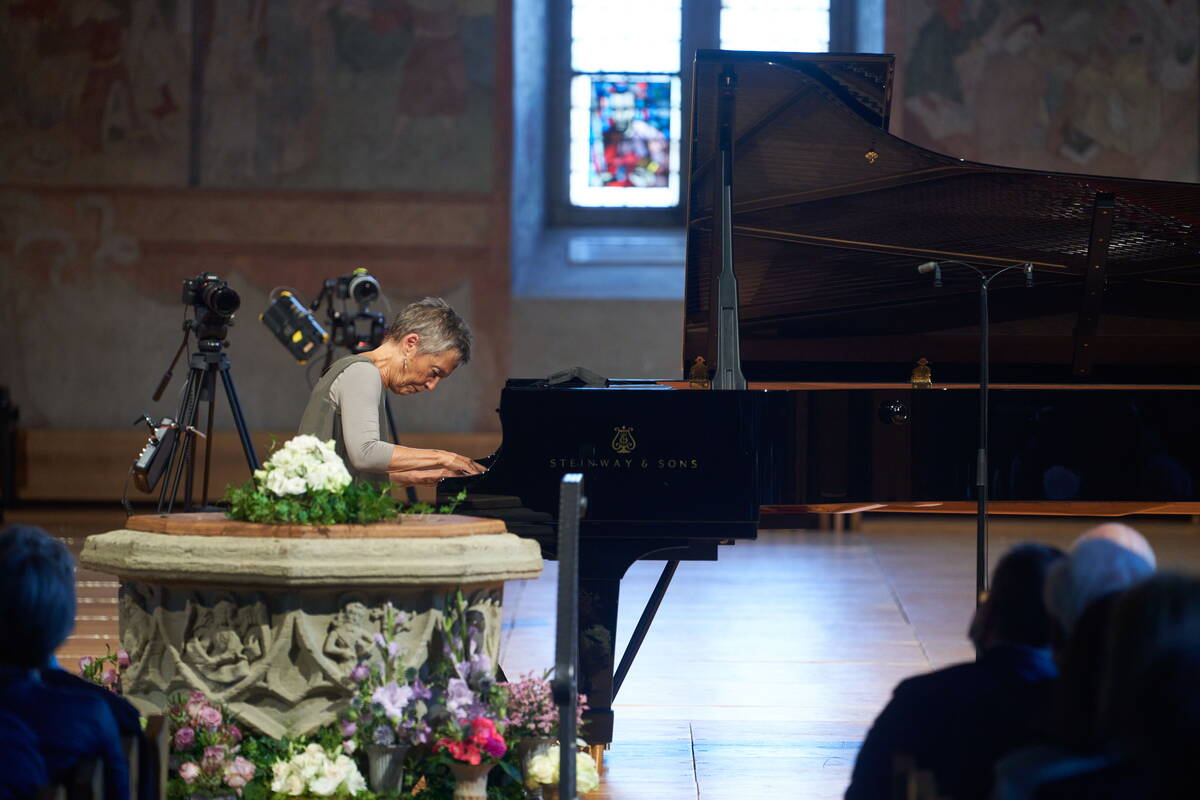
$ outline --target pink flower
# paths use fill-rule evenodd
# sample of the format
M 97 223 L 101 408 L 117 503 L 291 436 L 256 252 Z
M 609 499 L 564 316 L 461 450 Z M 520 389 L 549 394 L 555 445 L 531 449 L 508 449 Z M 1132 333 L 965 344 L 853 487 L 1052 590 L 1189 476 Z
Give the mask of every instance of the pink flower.
M 117 670 L 111 667 L 109 667 L 102 672 L 101 679 L 101 683 L 106 686 L 111 686 L 115 684 L 119 677 Z
M 369 667 L 364 663 L 354 667 L 350 674 L 350 679 L 356 682 L 360 682 L 368 677 L 369 673 Z
M 352 756 L 356 750 L 356 744 L 354 739 L 345 739 L 342 746 L 344 754 Z
M 202 693 L 196 692 L 192 692 L 190 697 L 184 708 L 185 712 L 193 721 L 197 721 L 202 710 L 209 707 L 207 699 Z
M 227 729 L 229 735 L 235 742 L 242 741 L 243 735 L 239 727 L 235 724 L 230 724 Z
M 217 770 L 224 764 L 226 757 L 226 749 L 222 744 L 205 747 L 203 755 L 202 764 L 203 769 L 207 772 L 212 772 Z
M 131 660 L 127 651 L 120 649 L 117 652 L 117 663 L 122 668 L 126 668 L 130 666 Z
M 94 658 L 89 656 L 85 656 L 79 660 L 78 667 L 81 673 L 89 667 L 95 662 Z
M 195 732 L 193 728 L 184 726 L 180 728 L 175 732 L 174 739 L 174 746 L 177 751 L 184 751 L 190 748 L 195 742 Z
M 179 774 L 185 783 L 192 784 L 200 775 L 201 771 L 199 765 L 193 762 L 184 762 L 179 769 Z
M 203 727 L 210 729 L 220 726 L 223 718 L 221 713 L 218 709 L 208 706 L 199 711 L 196 717 L 197 723 Z
M 224 782 L 232 788 L 239 790 L 255 777 L 256 768 L 253 763 L 242 757 L 238 756 L 224 768 Z

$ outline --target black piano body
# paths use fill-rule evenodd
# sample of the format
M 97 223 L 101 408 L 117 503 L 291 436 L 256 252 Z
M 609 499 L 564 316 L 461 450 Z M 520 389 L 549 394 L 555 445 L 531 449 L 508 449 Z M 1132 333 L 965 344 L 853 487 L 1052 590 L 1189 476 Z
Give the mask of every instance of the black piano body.
M 991 513 L 1106 515 L 1200 512 L 1200 185 L 1040 172 L 966 162 L 921 148 L 887 133 L 893 64 L 890 56 L 701 51 L 694 67 L 688 169 L 688 233 L 681 376 L 699 355 L 720 369 L 718 277 L 727 240 L 737 273 L 736 328 L 746 389 L 712 390 L 693 380 L 608 380 L 598 387 L 512 379 L 500 397 L 502 444 L 482 476 L 442 482 L 440 496 L 468 489 L 467 513 L 504 518 L 512 531 L 538 539 L 548 557 L 554 557 L 559 478 L 570 471 L 584 473 L 588 508 L 581 524 L 581 685 L 592 707 L 586 737 L 595 744 L 612 741 L 612 700 L 629 660 L 613 669 L 619 580 L 635 559 L 715 559 L 719 544 L 754 538 L 757 529 L 797 513 L 873 510 L 974 512 L 976 505 L 979 356 L 978 278 L 951 262 L 966 261 L 988 272 L 1023 262 L 1034 265 L 1032 289 L 1018 269 L 995 280 L 990 293 L 991 333 L 988 486 Z M 719 143 L 722 119 L 730 121 L 733 162 L 730 212 L 723 218 Z M 932 385 L 918 389 L 909 378 L 920 358 L 931 367 Z M 946 262 L 940 287 L 915 268 L 924 261 Z

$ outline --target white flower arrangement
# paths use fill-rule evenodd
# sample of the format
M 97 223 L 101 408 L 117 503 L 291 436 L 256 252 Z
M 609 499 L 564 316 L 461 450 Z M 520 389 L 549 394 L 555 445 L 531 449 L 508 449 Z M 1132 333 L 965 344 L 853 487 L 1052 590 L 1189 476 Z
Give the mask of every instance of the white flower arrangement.
M 302 751 L 293 755 L 286 761 L 276 761 L 272 766 L 271 792 L 292 796 L 355 796 L 367 789 L 366 782 L 353 760 L 338 748 L 331 757 L 319 744 L 311 743 Z
M 299 435 L 289 440 L 264 463 L 263 468 L 255 471 L 253 476 L 256 483 L 277 496 L 302 495 L 308 492 L 322 490 L 337 492 L 349 485 L 352 479 L 341 458 L 337 455 L 333 440 L 323 442 L 312 435 Z
M 543 752 L 537 753 L 529 759 L 526 769 L 526 783 L 529 789 L 535 788 L 537 784 L 555 785 L 559 783 L 560 761 L 560 746 L 552 745 Z M 582 795 L 595 790 L 599 785 L 599 776 L 595 761 L 587 751 L 576 751 L 576 792 Z

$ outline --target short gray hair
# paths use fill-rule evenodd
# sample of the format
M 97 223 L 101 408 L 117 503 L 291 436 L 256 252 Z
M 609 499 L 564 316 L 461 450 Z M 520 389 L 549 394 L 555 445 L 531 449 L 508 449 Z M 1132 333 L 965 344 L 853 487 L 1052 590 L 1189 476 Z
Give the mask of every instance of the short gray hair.
M 459 352 L 459 364 L 468 363 L 471 354 L 472 336 L 466 322 L 441 298 L 427 297 L 422 300 L 409 304 L 397 314 L 385 338 L 397 342 L 409 333 L 415 333 L 420 337 L 419 353 L 440 353 L 453 349 Z

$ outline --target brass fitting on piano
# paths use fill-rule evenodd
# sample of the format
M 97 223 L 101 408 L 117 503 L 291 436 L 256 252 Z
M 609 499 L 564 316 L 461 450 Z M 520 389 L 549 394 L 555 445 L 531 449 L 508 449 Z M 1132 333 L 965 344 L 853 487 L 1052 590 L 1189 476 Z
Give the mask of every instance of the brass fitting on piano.
M 920 358 L 913 370 L 910 379 L 912 387 L 916 389 L 927 388 L 931 388 L 932 384 L 932 378 L 931 371 L 926 358 Z

